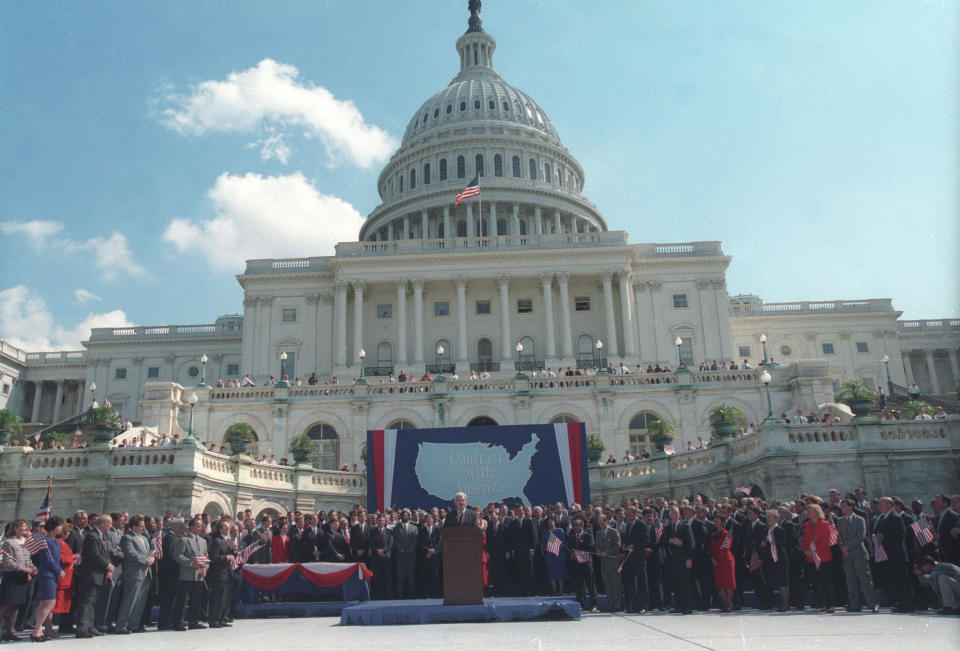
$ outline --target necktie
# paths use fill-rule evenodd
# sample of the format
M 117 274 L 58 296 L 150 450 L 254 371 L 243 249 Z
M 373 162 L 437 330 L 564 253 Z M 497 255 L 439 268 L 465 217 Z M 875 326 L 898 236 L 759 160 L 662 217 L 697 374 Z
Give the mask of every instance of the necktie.
M 458 526 L 463 526 L 463 512 L 461 512 L 460 511 L 459 516 Z

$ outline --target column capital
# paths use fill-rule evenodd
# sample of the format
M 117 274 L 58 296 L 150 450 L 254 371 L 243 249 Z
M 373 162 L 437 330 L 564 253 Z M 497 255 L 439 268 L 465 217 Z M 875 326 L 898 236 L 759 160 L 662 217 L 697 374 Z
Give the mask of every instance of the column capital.
M 696 282 L 696 287 L 701 290 L 706 289 L 711 286 L 711 281 L 708 279 L 698 279 Z
M 244 307 L 254 307 L 257 305 L 258 299 L 254 297 L 246 297 L 243 301 Z
M 340 292 L 341 291 L 346 291 L 349 286 L 349 282 L 346 280 L 341 278 L 337 278 L 334 283 L 334 287 L 336 291 Z
M 497 277 L 498 284 L 502 287 L 508 286 L 510 281 L 510 274 L 498 274 Z
M 648 289 L 652 292 L 659 292 L 662 287 L 662 282 L 647 282 L 646 285 Z
M 459 275 L 454 277 L 454 282 L 457 288 L 466 288 L 468 282 L 467 278 L 461 275 Z
M 320 299 L 320 295 L 309 295 L 305 297 L 305 302 L 310 306 L 316 306 Z
M 413 278 L 409 280 L 411 285 L 414 290 L 423 290 L 425 283 L 424 279 L 420 278 Z
M 603 284 L 608 284 L 611 282 L 615 272 L 610 270 L 606 270 L 599 272 L 599 278 Z
M 545 286 L 551 285 L 553 280 L 554 274 L 552 273 L 540 273 L 539 277 L 541 284 Z
M 619 281 L 625 283 L 631 283 L 633 278 L 632 272 L 628 270 L 622 270 L 616 272 L 616 276 Z
M 561 285 L 565 285 L 569 282 L 570 274 L 567 272 L 558 272 L 556 275 L 557 282 Z
M 359 292 L 362 293 L 366 287 L 366 281 L 360 280 L 351 281 L 351 285 L 355 292 Z
M 322 292 L 316 296 L 323 305 L 331 305 L 334 300 L 334 293 L 330 292 Z
M 407 287 L 408 280 L 405 278 L 394 278 L 394 282 L 398 290 L 406 291 Z
M 132 360 L 133 364 L 138 366 L 142 364 L 144 358 L 141 356 L 136 356 L 132 358 Z

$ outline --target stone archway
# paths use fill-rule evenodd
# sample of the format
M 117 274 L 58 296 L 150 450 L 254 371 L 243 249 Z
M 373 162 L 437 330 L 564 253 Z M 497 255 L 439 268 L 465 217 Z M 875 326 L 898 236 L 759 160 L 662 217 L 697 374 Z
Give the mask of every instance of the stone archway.
M 481 427 L 498 426 L 499 424 L 493 419 L 488 416 L 477 416 L 472 419 L 467 423 L 466 427 Z

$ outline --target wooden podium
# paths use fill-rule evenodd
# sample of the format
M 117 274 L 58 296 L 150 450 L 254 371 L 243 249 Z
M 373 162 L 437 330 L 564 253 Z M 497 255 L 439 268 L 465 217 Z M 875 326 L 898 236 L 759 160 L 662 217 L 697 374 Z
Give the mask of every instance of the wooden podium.
M 481 531 L 478 527 L 468 526 L 466 527 L 446 527 L 442 530 L 443 584 L 444 605 L 483 605 L 482 546 Z

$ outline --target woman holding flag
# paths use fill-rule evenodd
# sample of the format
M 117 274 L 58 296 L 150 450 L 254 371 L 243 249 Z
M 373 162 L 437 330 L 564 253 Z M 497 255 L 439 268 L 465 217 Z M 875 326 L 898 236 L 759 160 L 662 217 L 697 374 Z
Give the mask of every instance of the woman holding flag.
M 723 612 L 731 612 L 733 608 L 733 593 L 736 587 L 735 570 L 735 560 L 731 550 L 733 537 L 731 532 L 724 528 L 726 520 L 718 511 L 714 518 L 715 531 L 711 534 L 710 543 L 710 555 L 713 568 L 714 584 L 724 604 Z
M 779 512 L 775 510 L 767 510 L 766 517 L 768 527 L 766 539 L 762 542 L 761 553 L 763 562 L 767 569 L 766 574 L 769 589 L 778 588 L 781 602 L 778 612 L 786 612 L 789 607 L 789 573 L 790 567 L 789 556 L 786 544 L 786 532 L 779 524 Z
M 566 534 L 562 528 L 557 527 L 554 517 L 548 517 L 546 521 L 545 534 L 541 536 L 541 544 L 544 548 L 544 555 L 547 576 L 550 581 L 552 595 L 562 595 L 564 583 L 567 577 L 567 556 L 563 549 Z
M 802 548 L 806 556 L 807 561 L 812 567 L 808 566 L 809 574 L 814 580 L 814 587 L 820 607 L 821 612 L 833 612 L 835 575 L 835 564 L 830 547 L 836 543 L 836 531 L 831 522 L 825 519 L 822 508 L 817 504 L 808 504 L 806 512 L 808 519 L 803 525 Z
M 63 521 L 59 516 L 51 516 L 43 525 L 46 536 L 35 534 L 33 540 L 37 550 L 33 555 L 37 569 L 34 599 L 37 603 L 34 618 L 34 631 L 30 639 L 35 642 L 44 642 L 49 638 L 44 635 L 44 628 L 53 637 L 51 613 L 56 601 L 58 581 L 65 575 L 60 563 L 60 546 L 56 538 L 61 534 Z
M 0 552 L 3 562 L 2 582 L 0 588 L 0 624 L 6 619 L 6 625 L 0 638 L 4 641 L 14 641 L 18 639 L 14 632 L 14 627 L 20 607 L 27 603 L 28 595 L 28 584 L 37 571 L 31 560 L 29 551 L 24 548 L 29 530 L 26 520 L 21 518 L 9 525 Z

